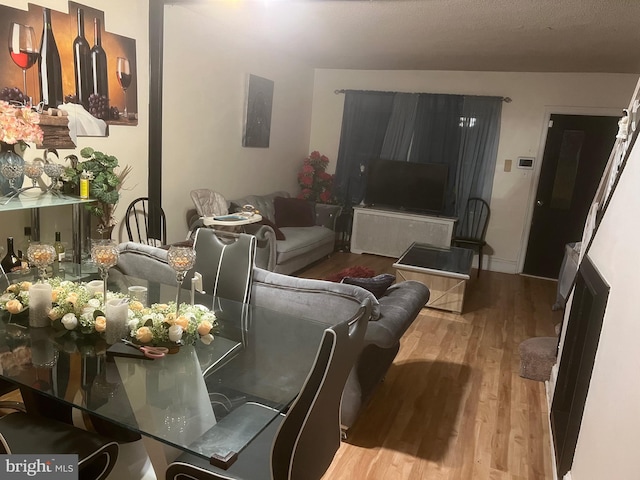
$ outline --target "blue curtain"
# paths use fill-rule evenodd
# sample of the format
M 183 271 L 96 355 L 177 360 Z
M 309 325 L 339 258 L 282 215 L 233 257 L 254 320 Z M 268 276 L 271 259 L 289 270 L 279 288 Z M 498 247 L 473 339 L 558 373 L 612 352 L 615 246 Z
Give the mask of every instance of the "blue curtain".
M 401 93 L 395 93 L 393 103 L 393 109 L 388 124 L 380 156 L 381 159 L 407 161 L 409 149 L 411 145 L 415 123 L 419 94 Z
M 459 158 L 455 188 L 457 209 L 455 213 L 457 217 L 463 214 L 468 198 L 473 197 L 479 197 L 490 203 L 499 139 L 499 134 L 501 118 L 502 98 L 498 97 L 472 96 L 465 96 L 462 112 L 461 121 L 462 126 L 459 147 Z
M 456 196 L 455 189 L 459 155 L 460 137 L 461 133 L 460 120 L 463 110 L 464 97 L 460 95 L 426 94 L 420 94 L 409 161 L 423 163 L 448 164 L 448 183 L 445 197 L 443 214 L 451 216 L 455 215 L 456 207 Z
M 470 96 L 439 94 L 414 94 L 351 90 L 346 92 L 339 150 L 334 183 L 334 195 L 346 206 L 357 204 L 364 198 L 367 167 L 371 159 L 380 158 L 411 162 L 445 164 L 449 166 L 448 185 L 443 214 L 451 216 L 462 216 L 468 197 L 479 197 L 490 201 L 498 147 L 502 102 L 501 97 Z
M 343 203 L 347 205 L 357 204 L 364 198 L 365 180 L 365 173 L 370 159 L 379 158 L 393 106 L 394 92 L 346 91 L 339 150 L 334 181 L 334 195 Z

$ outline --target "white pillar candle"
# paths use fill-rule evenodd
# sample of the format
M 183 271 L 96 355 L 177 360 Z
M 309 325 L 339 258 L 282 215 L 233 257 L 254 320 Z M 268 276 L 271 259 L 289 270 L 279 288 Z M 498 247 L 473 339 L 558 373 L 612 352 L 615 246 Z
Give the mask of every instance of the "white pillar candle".
M 106 322 L 106 340 L 108 344 L 112 344 L 116 343 L 122 338 L 127 336 L 128 331 L 127 327 L 128 313 L 128 303 L 127 299 L 116 298 L 107 301 L 105 310 Z
M 94 296 L 98 293 L 102 294 L 103 292 L 103 281 L 99 280 L 94 280 L 87 283 L 86 287 L 89 292 L 92 296 Z
M 52 288 L 50 284 L 46 283 L 37 283 L 31 285 L 29 288 L 29 325 L 32 327 L 44 327 L 50 325 L 50 319 L 47 317 L 52 307 Z
M 131 301 L 139 301 L 143 306 L 147 306 L 147 287 L 135 285 L 128 287 L 128 291 Z

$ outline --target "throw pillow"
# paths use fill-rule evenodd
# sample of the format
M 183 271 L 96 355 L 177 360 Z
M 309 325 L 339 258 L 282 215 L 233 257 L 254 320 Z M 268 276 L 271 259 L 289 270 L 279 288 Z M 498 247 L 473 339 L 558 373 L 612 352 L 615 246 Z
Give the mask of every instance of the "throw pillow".
M 363 278 L 345 277 L 342 282 L 343 283 L 354 285 L 364 288 L 372 293 L 378 299 L 383 296 L 388 288 L 392 285 L 396 278 L 394 275 L 388 274 L 382 274 L 369 278 Z
M 261 221 L 256 223 L 258 224 L 256 225 L 265 225 L 269 226 L 274 230 L 276 238 L 276 240 L 285 240 L 286 238 L 283 232 L 277 227 L 275 223 L 264 217 L 263 217 Z
M 278 228 L 287 227 L 306 227 L 315 225 L 315 218 L 314 205 L 306 200 L 294 198 L 274 197 L 274 204 L 275 222 Z

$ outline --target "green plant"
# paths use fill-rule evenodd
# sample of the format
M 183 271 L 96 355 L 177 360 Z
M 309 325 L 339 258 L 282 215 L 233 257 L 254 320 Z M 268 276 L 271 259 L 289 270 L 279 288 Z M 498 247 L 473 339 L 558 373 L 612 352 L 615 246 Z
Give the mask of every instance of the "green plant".
M 118 174 L 114 170 L 119 166 L 117 157 L 97 151 L 90 147 L 86 147 L 81 150 L 80 154 L 84 161 L 79 161 L 75 154 L 66 157 L 72 165 L 66 168 L 63 181 L 70 184 L 75 188 L 79 186 L 81 176 L 86 175 L 90 181 L 90 197 L 97 201 L 89 203 L 85 206 L 91 213 L 99 219 L 97 230 L 102 233 L 112 227 L 117 223 L 114 216 L 114 212 L 120 198 L 120 190 L 126 177 L 131 172 L 131 166 L 126 166 Z

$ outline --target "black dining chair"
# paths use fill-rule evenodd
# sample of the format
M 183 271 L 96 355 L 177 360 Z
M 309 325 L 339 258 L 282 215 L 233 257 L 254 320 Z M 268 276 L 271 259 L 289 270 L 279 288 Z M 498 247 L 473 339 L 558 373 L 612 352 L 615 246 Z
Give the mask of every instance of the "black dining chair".
M 115 465 L 118 456 L 119 448 L 116 442 L 91 432 L 86 431 L 68 424 L 42 416 L 36 416 L 21 412 L 16 412 L 0 417 L 0 454 L 32 454 L 45 455 L 78 454 L 78 477 L 82 480 L 101 480 L 107 477 Z
M 161 238 L 149 237 L 149 210 L 150 206 L 148 197 L 140 197 L 130 203 L 125 214 L 125 225 L 129 241 L 155 246 L 165 245 L 167 240 L 167 236 L 166 217 L 164 211 L 159 206 L 160 219 Z
M 465 211 L 456 228 L 456 234 L 452 240 L 452 245 L 467 248 L 478 249 L 479 258 L 478 262 L 477 277 L 479 277 L 482 264 L 483 249 L 486 244 L 485 238 L 490 216 L 490 208 L 487 202 L 480 198 L 473 197 L 468 199 Z
M 279 416 L 240 452 L 237 460 L 226 470 L 212 466 L 206 460 L 187 454 L 182 455 L 168 467 L 165 480 L 209 480 L 213 479 L 278 480 L 318 480 L 324 475 L 340 445 L 341 434 L 340 421 L 340 405 L 344 386 L 356 359 L 362 348 L 366 327 L 371 314 L 371 300 L 366 299 L 352 318 L 325 329 L 313 365 L 300 393 L 287 412 Z M 245 423 L 247 417 L 259 416 L 260 409 L 271 408 L 257 403 L 247 403 L 229 414 L 238 418 L 238 424 Z M 227 428 L 231 422 L 225 417 Z

